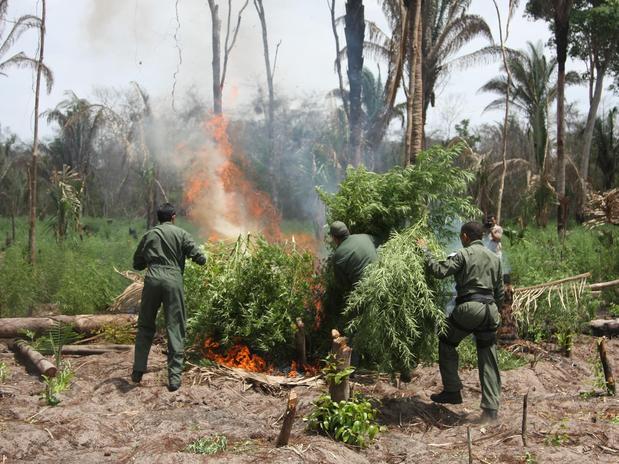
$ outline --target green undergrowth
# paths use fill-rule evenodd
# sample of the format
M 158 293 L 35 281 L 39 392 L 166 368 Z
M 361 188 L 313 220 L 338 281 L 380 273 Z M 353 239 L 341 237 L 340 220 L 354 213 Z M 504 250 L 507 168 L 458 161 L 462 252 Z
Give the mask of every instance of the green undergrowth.
M 140 235 L 145 230 L 140 221 L 113 220 L 86 218 L 83 223 L 87 225 L 82 240 L 74 234 L 58 244 L 51 231 L 47 230 L 44 220 L 37 225 L 37 255 L 35 267 L 28 263 L 27 254 L 28 230 L 26 220 L 22 218 L 17 222 L 16 241 L 0 252 L 0 313 L 2 317 L 35 315 L 47 311 L 46 305 L 52 305 L 64 314 L 87 314 L 103 310 L 126 286 L 128 281 L 114 272 L 114 267 L 121 269 L 130 269 L 132 256 L 138 241 L 129 235 L 129 227 L 135 227 Z M 0 237 L 4 237 L 10 232 L 10 222 L 5 218 L 0 218 Z
M 206 455 L 213 455 L 225 451 L 228 445 L 227 437 L 224 435 L 214 435 L 212 436 L 202 437 L 187 445 L 184 451 L 190 453 Z
M 328 436 L 335 440 L 354 446 L 363 448 L 368 446 L 384 428 L 378 425 L 377 421 L 378 411 L 367 399 L 359 395 L 355 396 L 348 401 L 333 402 L 328 394 L 321 396 L 312 403 L 313 407 L 311 412 L 305 419 L 308 429 Z
M 504 250 L 511 265 L 512 281 L 515 287 L 524 287 L 543 283 L 589 272 L 592 274 L 587 283 L 609 281 L 619 278 L 619 228 L 611 226 L 605 226 L 590 230 L 580 226 L 572 226 L 567 232 L 564 240 L 558 239 L 555 227 L 551 225 L 546 228 L 529 227 L 518 234 L 510 234 L 513 239 L 503 238 Z M 574 338 L 574 334 L 579 333 L 586 322 L 595 316 L 599 308 L 604 307 L 613 308 L 619 301 L 619 293 L 614 288 L 604 292 L 601 299 L 590 295 L 585 291 L 581 298 L 576 299 L 569 283 L 561 295 L 555 291 L 541 296 L 537 301 L 537 307 L 530 306 L 526 315 L 518 315 L 520 336 L 536 341 L 551 341 L 560 345 L 564 351 L 569 352 Z
M 475 342 L 471 336 L 464 338 L 457 349 L 459 355 L 460 367 L 467 368 L 477 368 L 477 351 Z M 498 346 L 497 347 L 497 356 L 500 370 L 505 371 L 519 368 L 528 364 L 527 359 L 521 356 L 516 355 L 509 351 Z M 438 363 L 438 358 L 435 359 Z

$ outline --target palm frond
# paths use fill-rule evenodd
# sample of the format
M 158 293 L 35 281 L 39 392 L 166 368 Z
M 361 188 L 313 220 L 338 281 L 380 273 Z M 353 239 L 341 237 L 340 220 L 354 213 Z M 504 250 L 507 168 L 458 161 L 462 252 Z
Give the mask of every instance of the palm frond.
M 0 46 L 0 57 L 2 57 L 8 50 L 19 38 L 26 30 L 33 28 L 39 28 L 41 23 L 40 19 L 38 17 L 31 15 L 24 15 L 16 20 L 11 30 Z
M 0 63 L 0 74 L 3 74 L 3 71 L 8 68 L 13 67 L 37 70 L 38 60 L 27 57 L 23 52 L 19 52 L 8 59 Z M 53 73 L 45 64 L 42 64 L 41 69 L 44 79 L 45 79 L 47 92 L 50 93 L 54 82 Z

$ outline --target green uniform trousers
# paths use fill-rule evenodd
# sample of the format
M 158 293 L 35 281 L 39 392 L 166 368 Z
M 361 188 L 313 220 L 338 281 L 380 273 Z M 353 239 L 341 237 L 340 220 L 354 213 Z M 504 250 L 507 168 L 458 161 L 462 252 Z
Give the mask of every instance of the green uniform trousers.
M 444 391 L 453 392 L 462 390 L 462 383 L 458 374 L 459 356 L 456 349 L 460 342 L 469 335 L 479 329 L 483 329 L 482 325 L 492 325 L 497 328 L 500 324 L 500 316 L 496 304 L 488 304 L 488 314 L 486 314 L 486 305 L 478 302 L 468 302 L 457 306 L 447 321 L 447 333 L 439 338 L 439 365 Z M 479 378 L 482 392 L 481 407 L 485 409 L 498 410 L 500 401 L 501 387 L 501 380 L 495 343 L 486 343 L 478 337 L 477 351 Z
M 158 268 L 152 275 L 147 275 L 145 279 L 138 322 L 138 329 L 135 346 L 134 371 L 146 372 L 148 357 L 156 329 L 156 318 L 159 307 L 163 304 L 168 342 L 168 376 L 170 385 L 179 385 L 183 368 L 184 344 L 186 329 L 186 318 L 184 301 L 183 278 L 180 270 L 171 268 Z

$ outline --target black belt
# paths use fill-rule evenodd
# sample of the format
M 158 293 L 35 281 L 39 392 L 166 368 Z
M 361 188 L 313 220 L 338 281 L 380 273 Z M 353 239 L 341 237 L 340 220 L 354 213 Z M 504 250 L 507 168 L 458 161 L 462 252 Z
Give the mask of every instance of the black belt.
M 499 327 L 490 321 L 490 305 L 495 303 L 493 295 L 486 293 L 473 293 L 456 297 L 456 305 L 460 305 L 469 302 L 477 302 L 485 304 L 485 311 L 484 318 L 480 325 L 474 329 L 468 329 L 461 326 L 455 319 L 452 314 L 449 318 L 450 322 L 457 328 L 466 332 L 472 332 L 476 337 L 478 347 L 484 348 L 496 344 L 496 331 Z
M 463 295 L 456 297 L 456 305 L 460 305 L 469 302 L 478 302 L 488 304 L 495 303 L 494 297 L 492 293 L 470 293 L 472 294 Z

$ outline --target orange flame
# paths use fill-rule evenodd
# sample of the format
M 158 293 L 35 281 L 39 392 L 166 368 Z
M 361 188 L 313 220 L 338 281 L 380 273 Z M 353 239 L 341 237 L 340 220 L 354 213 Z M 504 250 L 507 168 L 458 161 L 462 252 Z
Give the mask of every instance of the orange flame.
M 209 141 L 194 158 L 187 179 L 184 200 L 189 209 L 189 217 L 200 226 L 205 234 L 211 238 L 218 237 L 235 237 L 244 232 L 255 231 L 263 233 L 267 239 L 276 241 L 282 238 L 280 226 L 281 219 L 269 196 L 265 193 L 258 190 L 247 178 L 241 165 L 243 161 L 239 152 L 236 153 L 228 135 L 228 120 L 222 115 L 215 115 L 205 122 L 204 127 Z
M 272 369 L 262 357 L 251 353 L 247 346 L 239 343 L 232 346 L 223 356 L 217 352 L 221 345 L 210 338 L 207 338 L 204 343 L 204 354 L 206 358 L 212 361 L 225 366 L 241 368 L 251 372 L 270 372 Z

